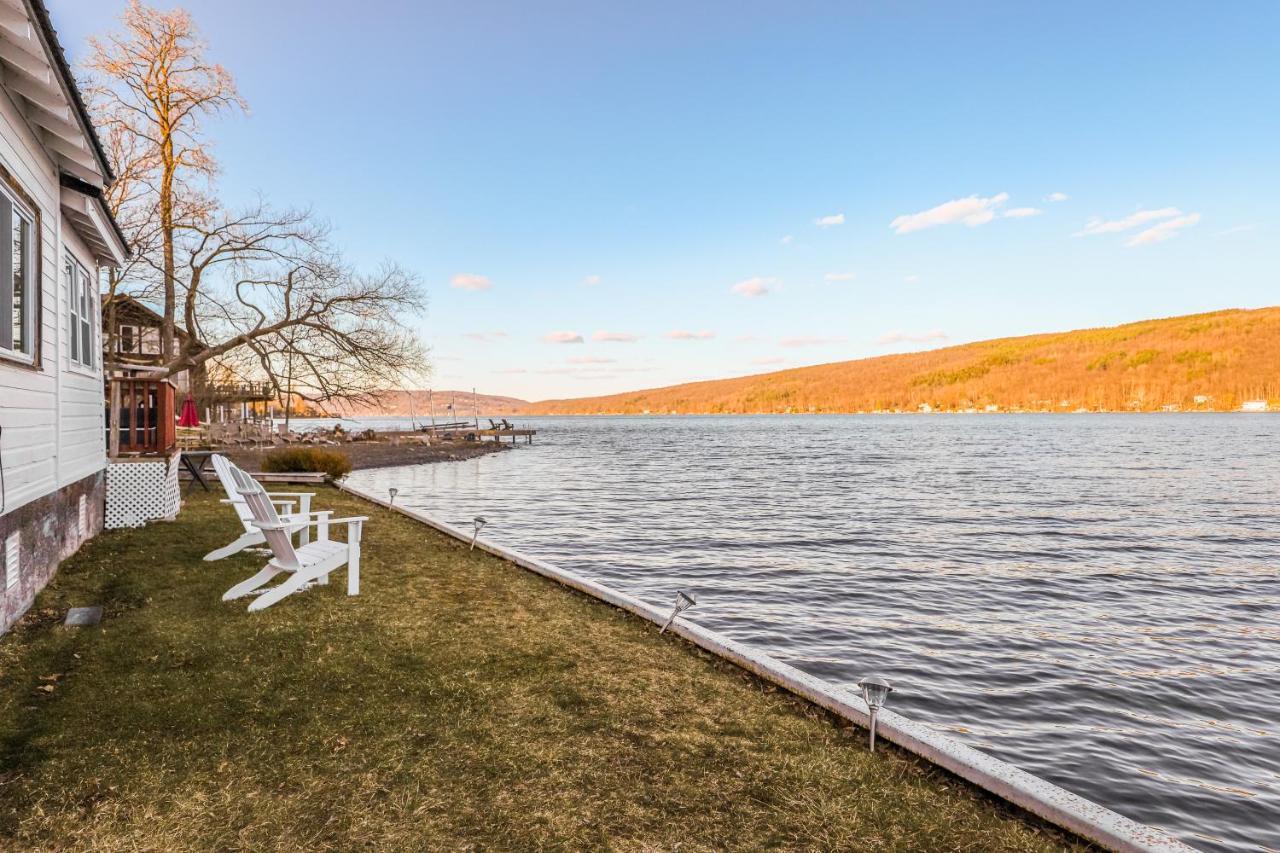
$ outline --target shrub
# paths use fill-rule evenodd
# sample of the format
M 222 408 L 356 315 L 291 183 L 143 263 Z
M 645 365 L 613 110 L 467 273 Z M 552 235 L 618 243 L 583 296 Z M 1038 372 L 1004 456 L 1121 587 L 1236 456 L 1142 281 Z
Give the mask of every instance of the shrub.
M 336 451 L 317 448 L 288 448 L 272 451 L 264 456 L 261 467 L 264 472 L 278 473 L 289 472 L 323 472 L 331 479 L 339 479 L 353 470 L 350 460 L 345 454 Z

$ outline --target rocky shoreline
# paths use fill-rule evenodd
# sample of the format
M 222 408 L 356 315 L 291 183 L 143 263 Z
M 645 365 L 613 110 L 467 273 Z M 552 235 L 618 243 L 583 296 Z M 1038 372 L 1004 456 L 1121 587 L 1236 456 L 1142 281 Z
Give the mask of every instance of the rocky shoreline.
M 335 446 L 324 446 L 324 449 L 336 451 L 348 457 L 354 470 L 369 469 L 465 460 L 511 449 L 511 445 L 490 441 L 439 441 L 428 445 L 419 443 L 374 441 L 355 441 Z M 262 458 L 276 448 L 259 449 L 239 449 L 224 451 L 238 466 L 247 471 L 260 471 Z

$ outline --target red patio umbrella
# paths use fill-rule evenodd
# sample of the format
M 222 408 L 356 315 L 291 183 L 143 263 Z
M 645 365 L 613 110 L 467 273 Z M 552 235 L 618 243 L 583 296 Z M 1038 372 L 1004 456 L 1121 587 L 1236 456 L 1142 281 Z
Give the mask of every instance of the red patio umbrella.
M 178 421 L 178 426 L 185 427 L 196 427 L 200 426 L 200 422 L 194 399 L 189 393 L 183 403 L 181 412 Z

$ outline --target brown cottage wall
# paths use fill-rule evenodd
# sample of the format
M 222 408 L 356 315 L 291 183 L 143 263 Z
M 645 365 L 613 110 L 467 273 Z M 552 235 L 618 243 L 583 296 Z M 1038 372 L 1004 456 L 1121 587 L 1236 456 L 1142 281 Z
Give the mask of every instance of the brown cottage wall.
M 53 577 L 60 562 L 75 553 L 84 542 L 102 531 L 105 503 L 105 473 L 99 472 L 0 516 L 0 634 L 5 633 L 29 608 L 37 595 Z M 5 541 L 14 530 L 21 530 L 20 543 L 19 578 L 16 585 L 7 589 L 4 559 Z M 86 496 L 87 523 L 86 534 L 82 537 L 79 530 L 79 497 Z

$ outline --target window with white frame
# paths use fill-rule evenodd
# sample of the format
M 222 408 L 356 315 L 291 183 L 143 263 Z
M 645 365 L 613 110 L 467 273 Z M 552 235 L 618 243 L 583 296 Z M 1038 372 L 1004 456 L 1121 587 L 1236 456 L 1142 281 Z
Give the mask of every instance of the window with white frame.
M 79 263 L 67 254 L 64 260 L 64 279 L 68 296 L 70 357 L 72 362 L 92 369 L 96 365 L 97 315 L 98 303 L 96 279 Z
M 32 360 L 34 352 L 35 309 L 38 304 L 34 271 L 35 237 L 34 217 L 6 188 L 0 185 L 0 233 L 10 244 L 7 250 L 0 247 L 0 353 L 26 360 Z

